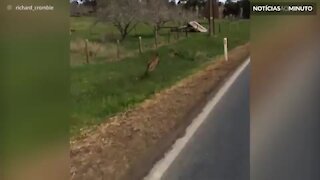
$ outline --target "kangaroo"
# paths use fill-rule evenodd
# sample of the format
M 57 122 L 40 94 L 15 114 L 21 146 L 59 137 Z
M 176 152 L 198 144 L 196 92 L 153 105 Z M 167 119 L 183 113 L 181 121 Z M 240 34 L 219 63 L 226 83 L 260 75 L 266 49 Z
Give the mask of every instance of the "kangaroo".
M 147 65 L 145 72 L 141 77 L 141 79 L 146 78 L 149 74 L 149 73 L 154 71 L 159 63 L 160 57 L 159 59 L 159 54 L 157 51 L 148 62 Z

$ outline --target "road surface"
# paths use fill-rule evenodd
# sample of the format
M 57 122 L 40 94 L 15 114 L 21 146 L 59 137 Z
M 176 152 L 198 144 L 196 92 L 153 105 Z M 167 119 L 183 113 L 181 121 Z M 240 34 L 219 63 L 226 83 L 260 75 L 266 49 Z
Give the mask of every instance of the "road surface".
M 192 136 L 187 142 L 183 148 L 166 169 L 158 178 L 150 178 L 148 179 L 157 180 L 159 179 L 164 180 L 249 180 L 250 176 L 250 162 L 249 158 L 250 142 L 250 125 L 249 102 L 249 64 L 240 73 L 210 112 L 203 122 L 197 129 Z M 158 172 L 152 172 L 156 174 Z

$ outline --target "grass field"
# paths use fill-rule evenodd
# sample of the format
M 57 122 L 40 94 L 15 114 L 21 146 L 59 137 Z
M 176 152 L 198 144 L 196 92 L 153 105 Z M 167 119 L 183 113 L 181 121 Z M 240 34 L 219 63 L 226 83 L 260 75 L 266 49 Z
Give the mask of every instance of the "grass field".
M 212 61 L 214 57 L 223 53 L 223 38 L 228 36 L 229 42 L 229 47 L 232 48 L 249 41 L 249 21 L 242 20 L 237 22 L 219 21 L 216 22 L 216 32 L 218 32 L 218 23 L 220 23 L 222 32 L 211 38 L 206 34 L 198 33 L 190 33 L 188 38 L 184 37 L 176 41 L 169 44 L 164 44 L 156 50 L 160 53 L 160 63 L 156 70 L 147 78 L 142 80 L 138 78 L 145 72 L 146 64 L 153 52 L 153 38 L 152 29 L 146 25 L 142 24 L 138 26 L 136 32 L 132 32 L 126 40 L 122 43 L 123 49 L 126 53 L 130 53 L 132 55 L 117 61 L 105 61 L 105 63 L 87 64 L 72 67 L 71 74 L 72 113 L 71 124 L 71 133 L 76 134 L 80 128 L 86 127 L 103 122 L 106 118 L 133 106 L 154 94 L 156 92 L 171 85 L 195 71 L 207 63 Z M 115 37 L 117 36 L 116 32 L 110 25 L 98 24 L 89 30 L 94 19 L 88 18 L 71 18 L 71 27 L 77 30 L 71 36 L 71 41 L 80 38 L 87 38 L 92 41 L 107 43 L 109 42 L 100 40 L 106 35 L 113 32 Z M 138 55 L 137 37 L 142 35 L 145 45 L 143 55 Z M 162 41 L 167 41 L 167 29 L 160 32 Z M 96 61 L 103 62 L 102 58 L 107 59 L 107 56 L 98 56 Z M 114 40 L 110 40 L 111 45 Z

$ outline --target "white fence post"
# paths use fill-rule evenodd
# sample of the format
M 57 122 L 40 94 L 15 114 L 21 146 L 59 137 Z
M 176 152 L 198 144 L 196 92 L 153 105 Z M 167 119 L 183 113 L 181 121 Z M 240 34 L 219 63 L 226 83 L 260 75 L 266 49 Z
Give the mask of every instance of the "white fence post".
M 143 37 L 139 36 L 139 53 L 142 54 L 142 38 Z
M 225 61 L 228 61 L 228 42 L 227 38 L 224 38 L 224 51 Z

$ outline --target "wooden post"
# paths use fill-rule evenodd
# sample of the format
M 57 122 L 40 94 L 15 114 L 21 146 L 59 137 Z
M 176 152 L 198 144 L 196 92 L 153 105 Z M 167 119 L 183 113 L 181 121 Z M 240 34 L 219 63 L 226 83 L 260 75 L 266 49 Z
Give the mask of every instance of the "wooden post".
M 113 41 L 114 37 L 114 31 L 112 29 L 111 34 L 111 38 Z
M 171 30 L 169 30 L 168 35 L 168 43 L 170 43 L 171 39 Z
M 142 39 L 140 35 L 139 38 L 139 53 L 142 54 Z
M 212 19 L 213 17 L 212 22 L 212 31 L 214 32 L 212 32 L 214 36 L 216 34 L 215 23 L 215 14 L 216 0 L 213 0 L 212 5 L 213 5 L 212 10 L 212 16 L 213 14 Z
M 117 58 L 119 61 L 120 57 L 120 40 L 117 40 Z
M 199 14 L 199 6 L 197 4 L 195 8 L 196 10 L 196 17 L 199 18 L 200 17 Z
M 188 38 L 188 30 L 186 28 L 185 31 L 186 38 Z
M 220 34 L 221 32 L 221 22 L 219 22 L 218 25 L 218 30 Z
M 209 0 L 209 35 L 210 37 L 213 36 L 213 31 L 214 31 L 213 29 L 214 27 L 213 22 L 214 24 L 213 9 L 213 1 L 211 0 Z
M 158 30 L 156 26 L 155 31 L 155 47 L 158 48 Z
M 85 39 L 85 49 L 86 59 L 86 63 L 89 64 L 90 63 L 89 60 L 89 51 L 88 46 L 89 40 L 87 39 Z

